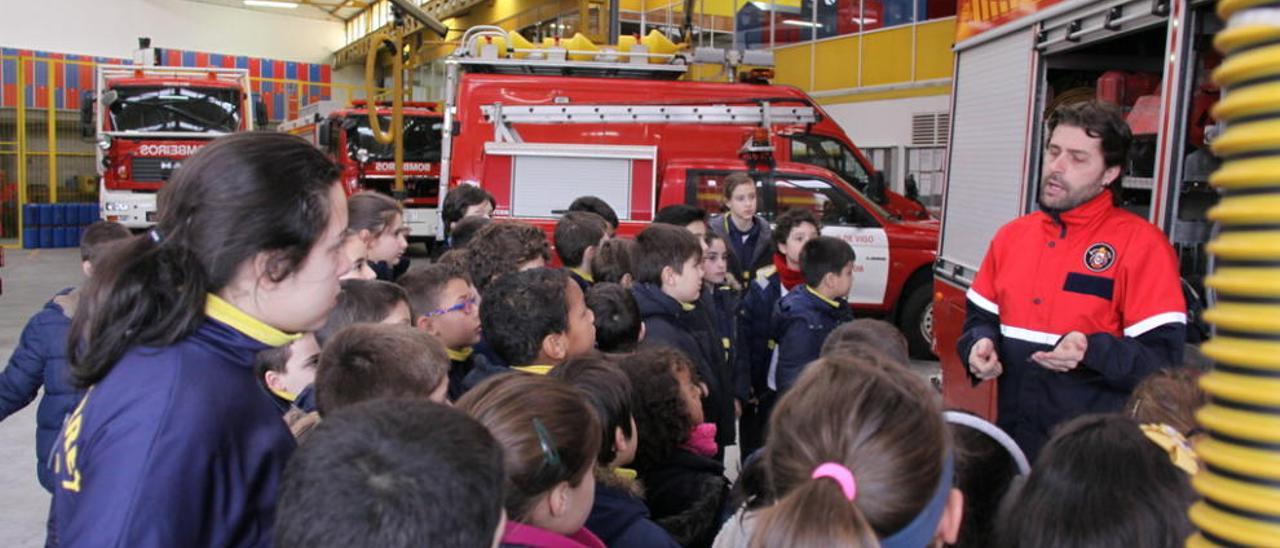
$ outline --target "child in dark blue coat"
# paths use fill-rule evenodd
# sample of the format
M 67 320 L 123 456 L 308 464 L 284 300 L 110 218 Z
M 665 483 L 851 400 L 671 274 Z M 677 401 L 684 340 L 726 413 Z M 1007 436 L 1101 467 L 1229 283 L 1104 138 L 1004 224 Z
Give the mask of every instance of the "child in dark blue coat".
M 76 405 L 83 392 L 73 386 L 66 354 L 68 329 L 76 312 L 80 293 L 79 289 L 67 288 L 55 295 L 42 309 L 29 320 L 5 369 L 0 375 L 0 421 L 32 402 L 43 386 L 44 394 L 38 406 L 36 439 L 37 479 L 48 492 L 53 492 L 53 481 L 48 459 L 52 445 L 66 417 Z M 91 276 L 94 263 L 106 250 L 111 242 L 128 238 L 131 234 L 124 226 L 114 222 L 98 221 L 86 229 L 80 247 L 82 269 L 86 277 Z
M 819 235 L 819 221 L 810 209 L 792 208 L 778 215 L 773 233 L 774 265 L 760 269 L 749 285 L 738 311 L 737 327 L 739 344 L 735 353 L 735 396 L 744 403 L 740 427 L 741 435 L 741 454 L 744 459 L 763 445 L 765 428 L 769 410 L 777 398 L 776 386 L 768 384 L 767 372 L 777 345 L 771 330 L 776 303 L 787 293 L 803 285 L 803 275 L 800 270 L 800 253 L 805 243 Z
M 595 283 L 592 270 L 592 260 L 596 252 L 609 235 L 609 225 L 605 219 L 594 213 L 582 211 L 570 211 L 562 216 L 556 225 L 554 233 L 555 250 L 566 270 L 584 293 Z
M 643 489 L 635 478 L 636 471 L 626 468 L 634 460 L 638 443 L 638 431 L 631 408 L 632 386 L 629 379 L 618 366 L 607 358 L 597 355 L 572 360 L 555 368 L 550 375 L 564 380 L 584 393 L 600 421 L 602 441 L 596 468 L 595 500 L 585 526 L 612 548 L 674 548 L 678 545 L 665 530 L 649 519 L 649 511 L 642 497 Z
M 703 400 L 703 412 L 708 422 L 715 425 L 715 441 L 721 449 L 735 442 L 735 416 L 733 400 L 733 376 L 725 357 L 724 348 L 715 313 L 708 299 L 703 299 L 702 244 L 690 231 L 676 226 L 655 223 L 638 235 L 635 259 L 636 281 L 633 291 L 646 331 L 642 346 L 659 345 L 670 347 L 682 353 L 694 364 L 696 373 L 706 386 L 707 392 Z
M 726 213 L 712 217 L 709 222 L 709 228 L 728 243 L 727 268 L 735 286 L 745 286 L 755 278 L 758 270 L 768 266 L 775 251 L 774 238 L 768 221 L 757 214 L 758 206 L 756 181 L 745 173 L 734 173 L 724 178 L 723 193 Z
M 853 319 L 853 313 L 846 298 L 852 287 L 855 254 L 848 244 L 836 238 L 821 236 L 805 244 L 801 254 L 801 267 L 806 284 L 798 290 L 790 292 L 779 301 L 774 320 L 774 336 L 777 343 L 777 350 L 768 374 L 769 381 L 781 393 L 786 391 L 809 363 L 819 357 L 821 347 L 829 334 L 838 326 Z
M 253 375 L 254 357 L 263 350 L 288 344 L 300 333 L 320 329 L 339 292 L 339 277 L 350 269 L 351 261 L 341 248 L 348 213 L 337 167 L 323 153 L 301 138 L 282 133 L 250 132 L 220 137 L 191 157 L 159 193 L 158 225 L 147 233 L 120 243 L 95 268 L 70 329 L 70 360 L 76 385 L 87 389 L 56 440 L 52 459 L 55 481 L 49 544 L 75 546 L 270 546 L 278 487 L 295 443 L 278 410 Z

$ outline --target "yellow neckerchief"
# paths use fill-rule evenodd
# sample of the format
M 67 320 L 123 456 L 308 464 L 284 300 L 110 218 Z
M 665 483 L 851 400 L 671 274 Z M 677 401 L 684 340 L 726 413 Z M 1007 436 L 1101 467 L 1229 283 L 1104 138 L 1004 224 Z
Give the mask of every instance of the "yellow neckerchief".
M 273 347 L 278 347 L 286 345 L 302 337 L 302 334 L 289 334 L 275 328 L 251 316 L 211 292 L 207 297 L 205 308 L 206 317 L 216 320 L 257 341 Z
M 551 365 L 530 365 L 526 366 L 521 366 L 513 367 L 514 370 L 537 375 L 546 375 L 555 367 Z
M 683 310 L 687 312 L 690 311 L 694 310 L 697 306 L 694 304 L 681 302 L 678 304 L 680 304 Z
M 269 389 L 271 393 L 282 399 L 291 403 L 295 401 L 297 396 L 290 392 L 283 390 Z
M 580 268 L 570 268 L 569 270 L 577 275 L 589 283 L 595 283 L 592 275 L 585 272 Z
M 1168 425 L 1160 423 L 1148 423 L 1139 426 L 1146 437 L 1168 453 L 1173 464 L 1183 471 L 1194 476 L 1198 471 L 1198 461 L 1196 455 L 1185 437 L 1175 429 Z
M 465 347 L 457 350 L 451 349 L 446 349 L 448 356 L 451 361 L 456 361 L 460 362 L 465 361 L 473 354 L 473 347 Z
M 840 303 L 823 295 L 816 290 L 810 286 L 806 284 L 805 289 L 815 296 L 834 308 L 840 308 Z
M 613 474 L 618 477 L 629 480 L 635 480 L 638 476 L 637 471 L 633 469 L 618 467 L 612 469 Z

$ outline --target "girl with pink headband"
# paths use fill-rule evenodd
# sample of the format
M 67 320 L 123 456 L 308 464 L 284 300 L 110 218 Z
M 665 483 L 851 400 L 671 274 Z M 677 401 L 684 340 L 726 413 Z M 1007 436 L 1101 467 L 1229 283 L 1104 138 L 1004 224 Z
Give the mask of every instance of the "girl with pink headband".
M 794 547 L 875 546 L 918 548 L 957 542 L 964 497 L 953 487 L 953 464 L 949 441 L 938 398 L 917 376 L 902 367 L 881 367 L 853 357 L 828 357 L 811 364 L 774 410 L 760 464 L 767 494 L 730 519 L 716 540 L 715 547 L 790 546 Z

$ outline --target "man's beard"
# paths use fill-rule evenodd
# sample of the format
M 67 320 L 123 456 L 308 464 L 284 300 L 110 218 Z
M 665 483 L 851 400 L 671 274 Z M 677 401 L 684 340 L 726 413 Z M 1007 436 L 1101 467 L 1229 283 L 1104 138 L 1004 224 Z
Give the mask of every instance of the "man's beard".
M 1061 178 L 1051 175 L 1041 183 L 1037 199 L 1040 209 L 1051 214 L 1059 214 L 1073 209 L 1092 199 L 1102 192 L 1106 185 L 1090 185 L 1095 191 L 1090 192 L 1083 188 L 1080 194 L 1074 194 L 1061 182 Z M 1058 198 L 1058 203 L 1052 205 L 1047 203 L 1044 196 L 1046 184 L 1051 181 L 1058 182 L 1060 187 L 1066 190 L 1067 194 Z

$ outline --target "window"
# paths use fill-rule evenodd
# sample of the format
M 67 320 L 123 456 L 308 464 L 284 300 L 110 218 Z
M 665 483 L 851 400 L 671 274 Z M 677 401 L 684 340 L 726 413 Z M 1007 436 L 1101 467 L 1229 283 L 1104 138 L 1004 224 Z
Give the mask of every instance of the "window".
M 864 188 L 869 178 L 868 173 L 851 150 L 838 140 L 830 137 L 812 134 L 792 135 L 791 161 L 813 165 L 831 170 L 857 189 Z
M 724 185 L 723 180 L 732 172 L 689 171 L 685 184 L 691 189 L 691 194 L 686 202 L 712 214 L 718 214 L 724 211 L 723 202 Z M 765 188 L 764 182 L 758 175 L 756 178 L 757 198 L 758 203 L 763 205 Z M 772 216 L 764 211 L 766 208 L 760 206 L 759 213 L 771 220 Z
M 811 209 L 824 225 L 835 225 L 869 227 L 880 227 L 879 221 L 866 210 L 855 200 L 841 189 L 824 180 L 805 176 L 792 176 L 779 174 L 774 177 L 774 190 L 776 194 L 776 207 L 778 211 L 799 207 Z
M 944 176 L 946 149 L 940 146 L 928 146 L 924 147 L 910 147 L 906 148 L 907 166 L 907 181 L 904 181 L 904 195 L 910 190 L 906 187 L 914 183 L 918 192 L 918 199 L 935 215 L 939 215 L 941 211 L 942 199 L 942 188 Z

